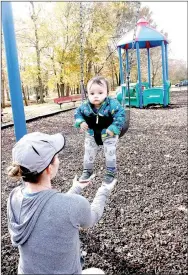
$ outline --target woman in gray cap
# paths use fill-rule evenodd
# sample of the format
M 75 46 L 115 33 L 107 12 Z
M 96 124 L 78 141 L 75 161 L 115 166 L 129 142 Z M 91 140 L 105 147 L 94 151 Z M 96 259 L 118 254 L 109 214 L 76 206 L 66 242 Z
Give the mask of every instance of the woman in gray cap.
M 8 198 L 8 226 L 13 246 L 18 247 L 20 258 L 19 256 L 18 274 L 105 274 L 102 270 L 95 268 L 90 268 L 82 271 L 80 250 L 79 231 L 80 228 L 86 228 L 94 226 L 102 216 L 106 201 L 116 182 L 115 180 L 110 184 L 103 184 L 98 190 L 91 206 L 87 199 L 80 195 L 83 188 L 90 183 L 78 183 L 76 176 L 73 181 L 73 185 L 67 193 L 61 193 L 52 188 L 51 181 L 57 174 L 59 165 L 58 153 L 62 150 L 65 144 L 65 140 L 62 134 L 51 135 L 35 132 L 26 135 L 19 140 L 12 149 L 13 164 L 8 169 L 8 175 L 12 178 L 23 179 L 23 184 L 13 189 Z

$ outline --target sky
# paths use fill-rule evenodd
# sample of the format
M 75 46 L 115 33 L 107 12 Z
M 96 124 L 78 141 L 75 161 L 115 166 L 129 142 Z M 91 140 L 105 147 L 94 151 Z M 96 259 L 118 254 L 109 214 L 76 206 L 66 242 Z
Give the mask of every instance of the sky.
M 152 18 L 157 25 L 157 30 L 163 30 L 168 33 L 168 37 L 170 41 L 170 48 L 171 50 L 169 54 L 169 58 L 178 59 L 182 59 L 187 62 L 187 8 L 188 2 L 141 2 L 141 6 L 148 6 L 152 12 Z M 14 17 L 21 17 L 28 16 L 28 12 L 26 6 L 28 6 L 28 2 L 13 2 L 12 4 Z
M 182 59 L 186 61 L 187 63 L 187 6 L 187 2 L 142 2 L 142 6 L 148 6 L 152 12 L 152 18 L 155 22 L 157 25 L 157 30 L 163 30 L 168 33 L 168 37 L 171 43 L 170 44 L 171 52 L 169 56 L 170 57 L 176 59 Z

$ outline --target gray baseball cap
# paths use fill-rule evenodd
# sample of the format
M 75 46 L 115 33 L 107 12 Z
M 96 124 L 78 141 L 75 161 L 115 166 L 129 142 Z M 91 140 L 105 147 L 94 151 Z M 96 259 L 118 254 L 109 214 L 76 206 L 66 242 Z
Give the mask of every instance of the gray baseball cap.
M 43 133 L 38 132 L 34 132 L 25 135 L 17 142 L 13 148 L 12 153 L 13 162 L 15 162 L 22 166 L 26 168 L 31 172 L 39 173 L 46 169 L 51 162 L 54 156 L 62 150 L 65 144 L 65 139 L 63 135 L 59 133 L 57 134 L 51 135 Z

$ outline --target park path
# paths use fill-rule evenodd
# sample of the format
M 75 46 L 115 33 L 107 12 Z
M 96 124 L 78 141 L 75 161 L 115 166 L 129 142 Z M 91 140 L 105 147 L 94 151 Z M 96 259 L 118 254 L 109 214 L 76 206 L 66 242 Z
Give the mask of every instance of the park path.
M 74 107 L 75 107 L 79 106 L 80 102 L 81 101 L 79 101 L 74 104 L 75 103 L 66 103 L 62 104 L 62 108 L 60 110 L 60 106 L 58 104 L 52 103 L 37 104 L 26 106 L 24 106 L 24 108 L 26 120 L 29 119 L 40 116 L 58 112 L 58 111 L 70 109 Z M 3 109 L 3 118 L 2 125 L 4 125 L 8 123 L 12 123 L 13 122 L 12 109 L 11 107 L 7 107 Z

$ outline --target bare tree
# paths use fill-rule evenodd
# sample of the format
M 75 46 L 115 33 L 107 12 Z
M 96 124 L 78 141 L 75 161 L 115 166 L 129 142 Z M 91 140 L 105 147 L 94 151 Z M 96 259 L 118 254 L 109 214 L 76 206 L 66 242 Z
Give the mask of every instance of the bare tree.
M 43 87 L 41 73 L 41 57 L 40 59 L 41 50 L 39 46 L 39 40 L 37 27 L 37 23 L 38 15 L 36 15 L 35 7 L 33 2 L 30 2 L 30 3 L 32 7 L 32 13 L 31 18 L 34 24 L 35 38 L 35 46 L 37 58 L 37 67 L 38 85 L 38 95 L 40 96 L 40 100 L 39 103 L 44 103 L 43 91 Z
M 25 105 L 26 106 L 28 106 L 28 103 L 26 95 L 26 91 L 24 90 L 26 90 L 23 85 L 22 83 L 22 92 L 24 97 Z
M 56 85 L 57 89 L 58 97 L 60 97 L 60 86 L 57 80 L 57 70 L 55 64 L 54 49 L 53 49 L 51 50 L 49 51 L 51 52 L 48 51 L 47 55 L 50 59 L 52 63 L 52 66 L 54 74 L 56 78 Z
M 151 53 L 150 57 L 152 68 L 152 73 L 151 71 L 152 78 L 151 76 L 152 87 L 155 86 L 156 79 L 156 75 L 157 76 L 162 74 L 160 74 L 160 71 L 162 66 L 161 55 L 161 49 L 160 47 L 153 49 L 153 51 Z M 161 76 L 160 76 L 160 80 L 161 78 Z

